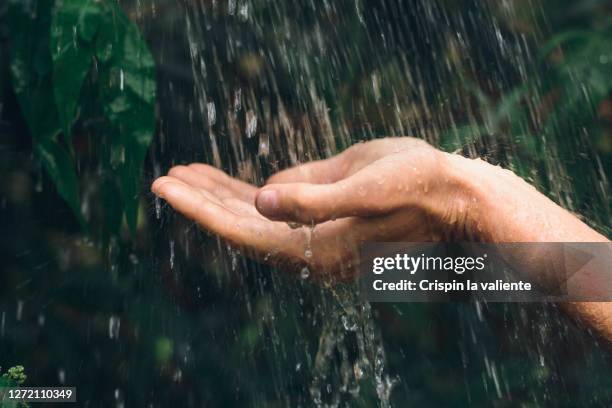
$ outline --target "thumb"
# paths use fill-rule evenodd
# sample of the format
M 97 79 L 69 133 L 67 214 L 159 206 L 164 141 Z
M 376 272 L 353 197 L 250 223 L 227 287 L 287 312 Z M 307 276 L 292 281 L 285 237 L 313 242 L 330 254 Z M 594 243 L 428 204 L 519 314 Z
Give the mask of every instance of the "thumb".
M 267 185 L 258 191 L 255 198 L 255 206 L 260 213 L 270 219 L 280 221 L 290 221 L 305 224 L 318 223 L 339 218 L 354 216 L 368 216 L 378 214 L 386 209 L 372 201 L 372 196 L 379 196 L 375 194 L 368 194 L 366 188 L 353 186 L 346 179 L 335 183 L 327 184 L 295 183 L 273 184 Z

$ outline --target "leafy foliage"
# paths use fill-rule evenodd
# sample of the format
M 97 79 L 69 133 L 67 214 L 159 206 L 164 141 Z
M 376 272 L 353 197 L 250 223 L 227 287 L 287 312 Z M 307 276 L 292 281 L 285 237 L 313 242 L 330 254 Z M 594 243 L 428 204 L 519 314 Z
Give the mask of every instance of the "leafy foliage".
M 88 103 L 103 110 L 104 122 L 96 124 L 104 129 L 102 142 L 111 147 L 101 149 L 103 172 L 112 174 L 114 178 L 102 184 L 103 196 L 116 198 L 113 184 L 118 184 L 122 203 L 118 210 L 124 214 L 132 233 L 137 228 L 140 181 L 144 159 L 155 129 L 155 107 L 156 91 L 154 62 L 141 33 L 114 1 L 73 0 L 24 2 L 12 0 L 9 7 L 9 18 L 12 44 L 11 67 L 13 86 L 34 141 L 34 150 L 62 196 L 82 223 L 85 223 L 80 206 L 79 181 L 74 168 L 77 158 L 72 147 L 73 129 L 77 120 L 86 121 L 85 113 L 95 117 L 96 111 L 87 112 L 84 106 Z M 110 223 L 110 235 L 118 232 L 119 222 Z M 109 214 L 107 218 L 117 220 L 117 205 L 111 205 L 116 214 Z
M 18 385 L 22 385 L 26 381 L 27 377 L 25 374 L 24 366 L 18 366 L 20 365 L 9 368 L 0 378 L 8 382 Z
M 23 366 L 18 365 L 10 368 L 3 374 L 0 377 L 0 408 L 27 408 L 31 405 L 20 401 L 6 401 L 2 399 L 2 387 L 13 387 L 22 385 L 26 381 L 27 377 Z
M 458 80 L 453 86 L 464 90 L 475 103 L 478 114 L 476 118 L 445 131 L 440 145 L 447 150 L 467 150 L 474 146 L 486 146 L 488 139 L 512 148 L 495 158 L 533 182 L 565 206 L 585 214 L 592 224 L 606 233 L 610 231 L 609 220 L 612 216 L 605 177 L 611 170 L 612 149 L 609 145 L 610 133 L 604 122 L 612 123 L 611 117 L 601 118 L 598 111 L 609 103 L 612 91 L 612 24 L 608 20 L 603 24 L 591 24 L 578 29 L 572 25 L 558 32 L 539 47 L 539 65 L 519 84 L 501 93 L 491 95 L 477 83 L 468 79 L 460 72 Z M 600 178 L 601 186 L 576 182 L 568 184 L 568 179 L 578 180 L 588 173 L 595 179 Z M 596 150 L 601 158 L 599 174 L 593 173 L 593 163 L 589 158 Z M 562 174 L 557 180 L 551 180 L 551 173 Z

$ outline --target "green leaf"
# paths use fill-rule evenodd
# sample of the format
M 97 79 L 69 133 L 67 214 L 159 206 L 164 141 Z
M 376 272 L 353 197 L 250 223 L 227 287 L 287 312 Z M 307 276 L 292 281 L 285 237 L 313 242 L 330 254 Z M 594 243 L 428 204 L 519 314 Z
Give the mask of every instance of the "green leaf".
M 94 53 L 92 43 L 93 39 L 101 18 L 102 8 L 101 4 L 92 0 L 64 0 L 59 3 L 52 20 L 51 29 L 50 47 L 53 64 L 53 89 L 59 118 L 67 140 L 71 140 L 71 130 L 75 117 L 80 94 L 83 83 L 92 66 Z
M 155 107 L 156 89 L 154 60 L 147 47 L 146 43 L 137 26 L 131 22 L 120 8 L 115 3 L 106 3 L 111 11 L 106 13 L 97 36 L 95 46 L 100 76 L 99 91 L 105 114 L 114 132 L 111 148 L 111 163 L 119 178 L 122 197 L 125 208 L 126 219 L 131 230 L 135 233 L 137 225 L 140 184 L 143 163 L 155 129 Z
M 18 385 L 22 385 L 28 377 L 25 374 L 24 367 L 20 365 L 9 368 L 6 373 L 2 375 L 2 378 L 13 382 Z
M 78 179 L 73 167 L 71 158 L 69 152 L 59 144 L 51 140 L 42 140 L 35 144 L 34 148 L 37 155 L 43 166 L 53 181 L 59 193 L 71 208 L 83 226 L 85 225 L 80 209 L 80 205 Z
M 22 113 L 35 140 L 42 140 L 49 139 L 56 135 L 60 130 L 56 106 L 54 102 L 51 55 L 48 44 L 53 0 L 40 0 L 32 2 L 25 2 L 18 0 L 11 0 L 9 4 L 8 17 L 11 44 L 10 67 L 13 88 L 18 98 Z
M 107 0 L 63 0 L 57 3 L 53 13 L 54 0 L 44 0 L 29 2 L 10 0 L 9 18 L 11 25 L 12 43 L 11 68 L 12 82 L 26 120 L 34 138 L 34 146 L 38 156 L 57 187 L 59 193 L 66 201 L 83 224 L 79 201 L 78 180 L 72 165 L 73 161 L 67 149 L 57 141 L 57 136 L 62 130 L 69 148 L 73 124 L 79 113 L 79 104 L 84 95 L 96 95 L 96 102 L 102 109 L 109 123 L 108 139 L 111 151 L 110 162 L 116 183 L 110 180 L 102 188 L 107 190 L 108 185 L 119 185 L 122 207 L 118 203 L 108 215 L 112 225 L 111 230 L 116 230 L 118 214 L 124 213 L 128 224 L 134 233 L 137 227 L 140 184 L 143 163 L 155 129 L 155 109 L 156 87 L 154 61 L 137 26 L 130 21 L 116 2 Z M 84 83 L 95 62 L 100 76 L 92 83 L 96 92 L 84 92 Z
M 17 0 L 11 0 L 9 7 L 9 21 L 11 37 L 11 54 L 10 66 L 13 88 L 17 96 L 22 112 L 33 138 L 34 150 L 56 186 L 61 197 L 66 201 L 82 224 L 84 224 L 80 211 L 78 183 L 70 154 L 54 140 L 61 130 L 53 92 L 52 58 L 49 47 L 51 19 L 53 0 L 41 0 L 33 2 L 24 2 Z

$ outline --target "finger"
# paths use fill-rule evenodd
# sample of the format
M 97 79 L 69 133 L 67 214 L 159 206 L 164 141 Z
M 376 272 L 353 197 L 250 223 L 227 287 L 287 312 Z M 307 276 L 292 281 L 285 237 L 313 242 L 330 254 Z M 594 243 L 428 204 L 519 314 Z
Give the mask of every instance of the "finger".
M 256 194 L 256 207 L 258 211 L 269 219 L 298 222 L 304 224 L 317 223 L 338 218 L 354 216 L 364 217 L 381 214 L 391 211 L 398 205 L 397 194 L 392 194 L 390 190 L 398 185 L 385 180 L 374 171 L 364 171 L 358 172 L 346 179 L 330 184 L 291 183 L 266 185 Z
M 222 204 L 229 209 L 235 213 L 245 216 L 255 217 L 256 218 L 270 221 L 262 216 L 256 209 L 253 204 L 250 204 L 242 200 L 234 198 L 227 198 L 222 200 Z
M 230 176 L 224 172 L 210 165 L 199 163 L 191 163 L 188 167 L 203 175 L 207 176 L 221 184 L 235 193 L 240 198 L 251 203 L 254 203 L 254 198 L 258 188 L 255 186 Z
M 177 211 L 196 222 L 205 229 L 218 235 L 236 245 L 251 249 L 261 254 L 273 252 L 280 252 L 295 257 L 299 252 L 304 240 L 300 233 L 292 230 L 285 224 L 272 222 L 266 219 L 238 214 L 223 205 L 219 205 L 208 198 L 202 191 L 183 182 L 169 177 L 157 179 L 152 188 L 155 193 L 166 201 Z
M 210 193 L 215 195 L 220 199 L 228 198 L 232 197 L 239 198 L 245 197 L 243 193 L 235 191 L 223 184 L 207 175 L 202 174 L 187 166 L 178 165 L 178 166 L 172 167 L 168 173 L 169 176 L 180 180 L 191 186 L 206 190 Z M 252 196 L 249 200 L 253 200 Z
M 328 159 L 315 161 L 299 165 L 276 173 L 267 180 L 266 184 L 276 184 L 301 182 L 318 184 L 331 183 L 337 181 L 343 177 L 347 169 L 346 161 L 344 155 L 341 154 Z
M 176 183 L 181 184 L 186 186 L 190 186 L 190 184 L 178 178 L 170 176 L 163 176 L 154 181 L 152 186 L 152 190 L 155 194 L 159 195 L 158 193 L 161 188 L 163 184 L 170 183 Z M 215 195 L 204 189 L 200 189 L 200 194 L 204 195 L 205 197 L 218 205 L 223 205 L 223 203 L 219 197 Z

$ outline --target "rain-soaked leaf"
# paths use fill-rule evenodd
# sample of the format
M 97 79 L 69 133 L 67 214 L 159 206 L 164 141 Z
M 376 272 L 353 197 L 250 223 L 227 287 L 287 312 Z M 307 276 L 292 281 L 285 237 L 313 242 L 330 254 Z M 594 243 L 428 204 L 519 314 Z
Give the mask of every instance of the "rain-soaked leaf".
M 60 127 L 53 92 L 52 67 L 51 54 L 49 48 L 49 33 L 53 0 L 41 0 L 34 2 L 26 2 L 18 0 L 11 0 L 9 4 L 8 20 L 11 44 L 10 67 L 13 88 L 17 96 L 22 112 L 34 140 L 47 140 L 59 133 Z
M 51 53 L 48 46 L 53 0 L 42 0 L 35 2 L 22 2 L 15 0 L 9 4 L 9 23 L 11 27 L 11 54 L 10 66 L 13 88 L 17 96 L 22 112 L 34 141 L 34 148 L 44 168 L 50 176 L 62 198 L 66 201 L 79 220 L 83 221 L 80 210 L 78 180 L 72 165 L 73 161 L 68 151 L 54 140 L 60 130 L 60 125 L 53 93 L 53 82 Z
M 95 47 L 99 65 L 99 91 L 104 111 L 114 133 L 112 140 L 111 164 L 119 176 L 122 196 L 125 208 L 126 219 L 132 231 L 136 231 L 141 176 L 143 163 L 155 129 L 155 104 L 156 90 L 154 61 L 138 28 L 114 3 L 107 3 L 112 12 L 106 12 L 97 37 Z
M 83 83 L 92 66 L 93 60 L 93 48 L 91 42 L 97 29 L 102 11 L 101 3 L 91 0 L 64 0 L 59 2 L 52 19 L 50 45 L 53 64 L 53 87 L 55 100 L 58 108 L 58 114 L 65 136 L 70 140 L 72 125 L 75 119 L 79 97 Z
M 103 136 L 111 146 L 110 163 L 121 192 L 121 201 L 126 219 L 132 231 L 136 230 L 141 176 L 144 159 L 155 128 L 154 108 L 156 91 L 154 61 L 137 26 L 130 21 L 120 7 L 112 1 L 76 0 L 25 2 L 11 0 L 10 13 L 12 44 L 11 69 L 13 84 L 25 118 L 36 142 L 45 141 L 38 149 L 44 165 L 62 196 L 80 218 L 78 184 L 72 165 L 73 161 L 68 151 L 56 141 L 57 135 L 63 131 L 66 141 L 70 143 L 73 124 L 78 117 L 82 95 L 97 95 L 97 102 L 110 124 Z M 85 80 L 96 63 L 99 74 L 98 79 L 86 85 Z M 117 206 L 113 206 L 109 228 L 114 231 L 117 223 Z M 92 84 L 98 88 L 95 92 L 83 92 L 83 88 Z

